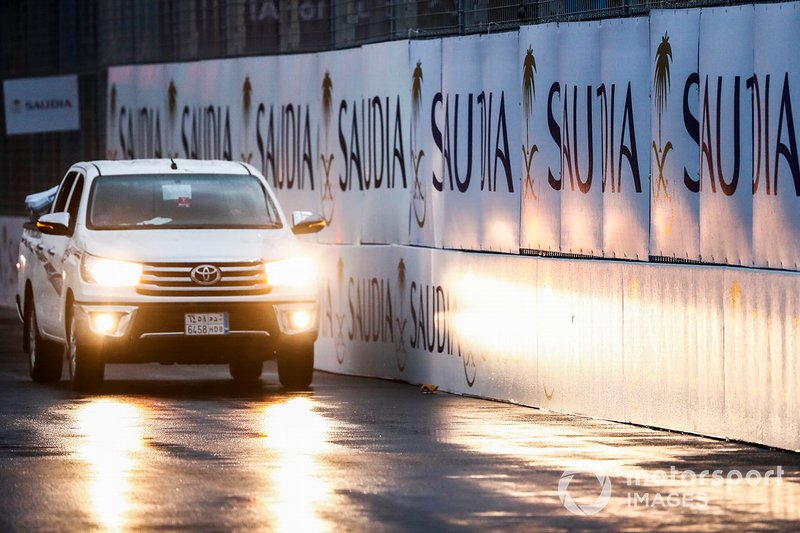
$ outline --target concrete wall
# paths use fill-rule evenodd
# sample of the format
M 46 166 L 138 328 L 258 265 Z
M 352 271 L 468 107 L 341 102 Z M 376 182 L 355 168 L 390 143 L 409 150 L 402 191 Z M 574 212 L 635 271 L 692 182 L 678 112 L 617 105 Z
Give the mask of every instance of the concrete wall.
M 800 450 L 800 273 L 730 268 L 489 255 L 397 246 L 322 247 L 325 278 L 322 288 L 321 335 L 317 348 L 319 368 L 331 371 L 400 379 L 415 383 L 433 383 L 448 391 L 510 401 L 543 408 Z

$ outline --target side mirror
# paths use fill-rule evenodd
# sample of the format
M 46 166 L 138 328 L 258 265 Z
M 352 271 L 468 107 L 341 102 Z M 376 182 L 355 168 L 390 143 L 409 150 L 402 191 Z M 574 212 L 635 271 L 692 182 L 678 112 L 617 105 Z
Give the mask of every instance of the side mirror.
M 44 234 L 53 235 L 68 235 L 70 231 L 70 215 L 66 212 L 61 212 L 57 213 L 52 213 L 43 215 L 36 221 L 36 228 Z
M 327 225 L 326 221 L 320 216 L 307 211 L 294 211 L 292 214 L 292 221 L 293 225 L 292 230 L 294 234 L 310 234 L 319 232 Z

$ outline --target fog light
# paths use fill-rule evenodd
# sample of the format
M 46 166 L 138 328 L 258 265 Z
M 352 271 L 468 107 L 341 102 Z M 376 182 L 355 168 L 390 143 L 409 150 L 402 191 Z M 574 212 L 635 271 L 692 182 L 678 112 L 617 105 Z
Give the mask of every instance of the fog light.
M 299 330 L 307 328 L 311 323 L 311 314 L 306 310 L 300 310 L 294 311 L 291 315 L 290 320 L 293 327 L 294 328 Z
M 317 320 L 316 315 L 316 305 L 307 303 L 299 303 L 297 304 L 279 304 L 275 305 L 275 309 L 279 327 L 282 333 L 289 335 L 293 335 L 315 330 Z
M 107 334 L 116 332 L 119 319 L 118 315 L 113 313 L 93 313 L 91 317 L 92 328 L 96 333 Z

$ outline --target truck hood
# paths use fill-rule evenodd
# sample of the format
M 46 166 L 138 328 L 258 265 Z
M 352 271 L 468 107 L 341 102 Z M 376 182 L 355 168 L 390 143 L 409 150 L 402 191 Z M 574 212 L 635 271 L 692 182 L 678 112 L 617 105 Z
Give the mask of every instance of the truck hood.
M 77 245 L 89 254 L 107 258 L 140 262 L 204 262 L 227 261 L 270 260 L 288 257 L 303 253 L 302 246 L 288 229 L 270 230 L 237 229 L 187 230 L 149 229 L 145 230 L 102 231 L 86 231 Z

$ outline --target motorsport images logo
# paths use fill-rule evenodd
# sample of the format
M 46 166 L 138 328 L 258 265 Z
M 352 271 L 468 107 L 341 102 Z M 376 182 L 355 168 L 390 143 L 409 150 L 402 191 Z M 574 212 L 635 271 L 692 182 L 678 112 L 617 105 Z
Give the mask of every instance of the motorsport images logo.
M 558 494 L 561 501 L 565 508 L 575 515 L 590 516 L 597 514 L 605 508 L 610 500 L 612 491 L 611 482 L 609 476 L 588 471 L 567 469 L 562 475 L 559 481 L 558 488 Z M 577 475 L 581 478 L 588 477 L 595 478 L 600 485 L 600 491 L 593 503 L 585 503 L 582 497 L 580 501 L 575 500 L 569 490 L 571 484 Z M 583 487 L 580 492 L 585 493 Z

